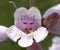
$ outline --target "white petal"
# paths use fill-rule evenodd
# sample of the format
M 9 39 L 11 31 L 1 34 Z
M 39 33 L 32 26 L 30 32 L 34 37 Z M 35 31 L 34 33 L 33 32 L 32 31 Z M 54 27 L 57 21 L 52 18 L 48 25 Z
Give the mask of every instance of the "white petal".
M 35 16 L 35 20 L 36 18 L 41 26 L 41 14 L 38 8 L 36 7 L 31 7 L 28 12 L 28 13 L 30 16 L 31 17 Z
M 33 36 L 37 43 L 43 40 L 47 37 L 48 33 L 47 29 L 43 27 L 41 27 L 36 31 L 34 32 L 34 36 Z
M 8 28 L 4 26 L 0 25 L 0 42 L 1 42 L 5 41 L 8 37 L 6 33 L 6 32 Z
M 27 47 L 32 45 L 33 43 L 33 38 L 31 36 L 23 35 L 19 41 L 18 40 L 18 45 L 22 47 Z
M 23 16 L 27 14 L 27 9 L 23 7 L 19 8 L 15 11 L 14 15 L 15 23 L 19 18 L 20 20 L 22 15 Z
M 60 50 L 60 46 L 56 48 L 54 49 L 56 50 Z
M 15 42 L 17 42 L 17 41 L 21 36 L 21 34 L 16 26 L 12 25 L 14 26 L 10 26 L 12 27 L 8 28 L 7 33 L 8 37 Z
M 60 45 L 56 45 L 52 44 L 52 46 L 47 49 L 49 50 L 60 50 Z
M 60 37 L 59 36 L 55 36 L 52 40 L 54 44 L 60 44 Z
M 52 46 L 47 49 L 49 50 L 54 50 L 56 46 L 52 44 Z
M 43 16 L 43 18 L 46 18 L 50 15 L 54 13 L 58 13 L 60 16 L 60 4 L 59 4 L 57 5 L 56 5 L 48 9 Z
M 52 43 L 53 41 L 52 46 L 49 47 L 49 50 L 60 50 L 60 37 L 58 36 L 54 36 L 56 37 L 52 38 Z

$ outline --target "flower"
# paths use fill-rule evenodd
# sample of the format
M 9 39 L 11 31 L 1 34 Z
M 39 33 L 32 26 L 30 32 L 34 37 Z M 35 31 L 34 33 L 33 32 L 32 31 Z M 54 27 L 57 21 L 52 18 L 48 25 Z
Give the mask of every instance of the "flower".
M 60 50 L 60 37 L 56 36 L 52 39 L 53 42 L 51 47 L 49 47 L 49 50 Z
M 7 40 L 8 36 L 7 36 L 6 32 L 8 28 L 4 26 L 0 25 L 0 42 L 2 42 L 6 40 Z
M 22 8 L 19 8 L 15 11 L 14 16 L 14 25 L 12 25 L 12 26 L 8 28 L 7 33 L 8 37 L 15 42 L 18 42 L 18 45 L 22 47 L 28 47 L 32 45 L 35 40 L 37 44 L 38 43 L 46 38 L 48 34 L 48 32 L 46 28 L 41 26 L 41 15 L 39 10 L 37 10 L 39 9 L 35 7 L 31 7 L 28 11 L 25 7 L 20 7 Z
M 48 9 L 43 16 L 44 20 L 43 19 L 43 23 L 47 28 L 48 26 L 48 28 L 50 32 L 51 33 L 60 34 L 60 4 L 58 4 Z

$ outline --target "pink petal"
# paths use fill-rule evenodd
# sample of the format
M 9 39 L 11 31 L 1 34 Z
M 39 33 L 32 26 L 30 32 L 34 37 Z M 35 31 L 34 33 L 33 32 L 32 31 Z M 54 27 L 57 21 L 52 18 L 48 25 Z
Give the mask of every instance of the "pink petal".
M 28 11 L 28 15 L 30 15 L 30 17 L 34 17 L 36 20 L 37 18 L 37 20 L 41 27 L 41 15 L 40 10 L 36 7 L 31 7 Z
M 15 11 L 14 16 L 15 23 L 19 20 L 21 20 L 21 17 L 27 15 L 27 9 L 24 7 L 20 7 L 22 8 L 19 8 Z

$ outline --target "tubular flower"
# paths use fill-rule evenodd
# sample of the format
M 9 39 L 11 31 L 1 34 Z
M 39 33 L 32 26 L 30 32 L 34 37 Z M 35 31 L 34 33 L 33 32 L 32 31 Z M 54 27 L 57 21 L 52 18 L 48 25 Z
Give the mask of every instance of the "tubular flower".
M 49 50 L 60 50 L 60 37 L 57 36 L 52 39 L 53 42 L 51 47 L 49 47 Z
M 44 20 L 43 21 L 44 26 L 45 26 L 49 29 L 50 33 L 60 34 L 60 4 L 56 5 L 48 9 L 43 16 Z
M 14 25 L 12 25 L 12 26 L 8 28 L 7 33 L 8 37 L 15 42 L 18 42 L 18 45 L 22 47 L 28 47 L 32 45 L 34 41 L 37 43 L 41 42 L 43 40 L 47 37 L 48 33 L 47 29 L 46 28 L 41 26 L 41 15 L 39 10 L 37 10 L 39 9 L 35 7 L 31 7 L 28 11 L 25 7 L 20 7 L 22 8 L 19 8 L 15 11 L 14 16 Z
M 2 42 L 6 40 L 7 40 L 8 36 L 7 36 L 6 32 L 8 28 L 4 26 L 0 25 L 0 42 Z

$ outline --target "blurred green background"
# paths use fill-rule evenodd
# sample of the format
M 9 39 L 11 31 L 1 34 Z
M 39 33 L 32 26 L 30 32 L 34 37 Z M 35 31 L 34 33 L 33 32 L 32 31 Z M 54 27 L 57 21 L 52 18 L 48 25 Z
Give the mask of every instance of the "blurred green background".
M 16 3 L 17 7 L 19 7 L 23 6 L 29 9 L 29 0 L 0 0 L 0 25 L 4 25 L 8 27 L 14 24 L 14 18 L 13 17 L 15 9 L 16 10 L 13 5 L 8 2 L 10 1 L 14 1 Z M 60 0 L 34 0 L 35 2 L 35 6 L 38 7 L 41 12 L 42 16 L 46 10 L 51 7 L 55 5 L 60 3 Z M 18 44 L 9 39 L 1 43 L 0 44 L 0 50 L 26 50 L 26 48 L 21 48 L 23 47 L 18 46 Z M 49 36 L 48 36 L 46 39 L 39 44 L 42 46 L 43 50 L 48 50 L 48 47 L 51 46 L 52 41 L 51 41 L 54 36 L 60 36 L 60 35 L 57 35 L 53 34 Z

